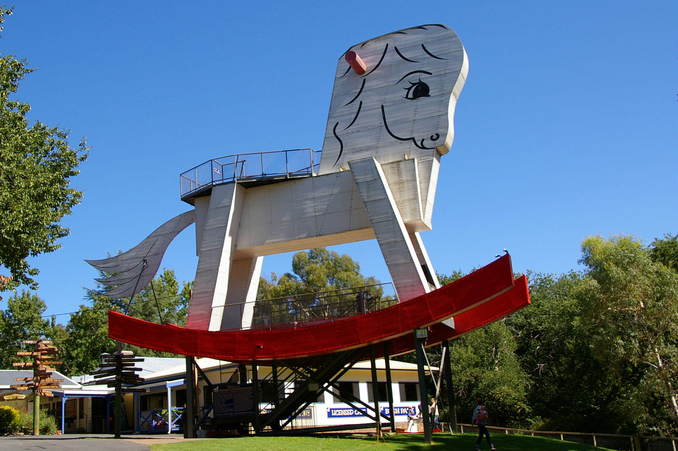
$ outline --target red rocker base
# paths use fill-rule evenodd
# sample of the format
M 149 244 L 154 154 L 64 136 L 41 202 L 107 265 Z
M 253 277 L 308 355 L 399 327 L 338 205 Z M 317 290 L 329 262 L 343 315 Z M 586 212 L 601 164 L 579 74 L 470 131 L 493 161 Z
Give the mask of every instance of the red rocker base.
M 530 300 L 526 276 L 514 279 L 509 254 L 439 289 L 381 310 L 323 323 L 291 327 L 227 331 L 209 331 L 152 323 L 112 311 L 108 313 L 110 337 L 119 341 L 151 349 L 190 356 L 207 357 L 234 362 L 259 362 L 307 357 L 358 348 L 377 343 L 388 343 L 391 356 L 414 350 L 413 329 L 429 327 L 428 346 L 457 337 L 501 318 L 529 304 Z M 450 318 L 454 318 L 454 329 L 440 322 Z

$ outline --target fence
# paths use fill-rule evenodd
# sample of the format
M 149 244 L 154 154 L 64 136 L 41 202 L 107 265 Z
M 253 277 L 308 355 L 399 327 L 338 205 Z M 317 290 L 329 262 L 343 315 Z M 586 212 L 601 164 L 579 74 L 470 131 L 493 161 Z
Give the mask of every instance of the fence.
M 538 431 L 525 429 L 490 426 L 486 428 L 494 433 L 515 434 L 537 436 L 551 438 L 602 447 L 624 451 L 678 451 L 678 438 L 674 437 L 656 437 L 636 436 L 619 434 L 597 433 L 566 432 L 562 431 Z M 461 433 L 468 432 L 478 432 L 477 426 L 469 424 L 457 424 Z M 449 424 L 445 424 L 445 429 L 450 430 Z
M 333 320 L 371 312 L 382 309 L 397 303 L 397 298 L 393 296 L 384 296 L 384 291 L 393 292 L 392 283 L 373 284 L 374 285 L 322 292 L 293 295 L 272 299 L 256 301 L 252 326 L 254 328 L 266 328 L 276 326 L 288 326 L 293 327 L 299 324 Z
M 304 177 L 314 174 L 319 164 L 319 152 L 312 149 L 292 149 L 286 150 L 239 154 L 231 155 L 210 160 L 180 174 L 180 195 L 182 199 L 190 196 L 212 185 L 236 181 L 255 181 L 271 179 Z

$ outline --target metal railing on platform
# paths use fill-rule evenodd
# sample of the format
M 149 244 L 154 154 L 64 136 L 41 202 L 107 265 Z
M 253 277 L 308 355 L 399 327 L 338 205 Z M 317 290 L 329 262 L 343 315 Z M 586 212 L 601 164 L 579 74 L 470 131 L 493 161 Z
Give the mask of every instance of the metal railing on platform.
M 395 304 L 399 301 L 395 295 L 384 295 L 385 292 L 394 292 L 391 282 L 331 291 L 293 295 L 278 298 L 256 301 L 252 324 L 252 328 L 282 327 L 287 326 L 292 327 L 306 323 L 310 323 L 334 320 L 379 310 Z
M 319 164 L 320 152 L 309 148 L 235 154 L 209 160 L 180 174 L 180 195 L 182 199 L 217 184 L 239 181 L 255 181 L 304 177 L 314 175 Z

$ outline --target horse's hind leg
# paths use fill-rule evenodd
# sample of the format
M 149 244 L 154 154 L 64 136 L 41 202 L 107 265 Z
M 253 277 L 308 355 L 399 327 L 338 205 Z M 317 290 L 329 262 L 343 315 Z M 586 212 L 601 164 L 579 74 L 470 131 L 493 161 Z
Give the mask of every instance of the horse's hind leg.
M 357 187 L 367 211 L 370 222 L 385 260 L 399 298 L 402 301 L 421 295 L 430 291 L 435 285 L 436 277 L 430 273 L 428 279 L 424 268 L 430 268 L 424 247 L 417 235 L 411 235 L 406 228 L 380 165 L 373 157 L 348 162 Z M 412 241 L 415 237 L 416 244 Z
M 198 265 L 192 292 L 187 327 L 206 330 L 240 329 L 245 321 L 248 327 L 251 320 L 251 309 L 254 299 L 261 269 L 261 257 L 256 257 L 233 260 L 245 189 L 234 183 L 213 186 L 209 199 L 200 199 L 196 201 Z

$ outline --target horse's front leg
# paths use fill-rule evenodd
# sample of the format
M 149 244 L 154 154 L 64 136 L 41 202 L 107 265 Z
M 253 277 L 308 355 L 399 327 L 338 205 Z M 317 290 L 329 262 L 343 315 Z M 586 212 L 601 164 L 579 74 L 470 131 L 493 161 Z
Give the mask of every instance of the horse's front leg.
M 372 157 L 351 161 L 349 165 L 372 227 L 394 284 L 396 291 L 401 302 L 419 296 L 437 288 L 437 279 L 428 261 L 428 257 L 419 237 L 415 232 L 408 232 L 380 164 Z

